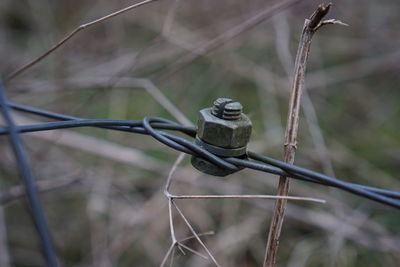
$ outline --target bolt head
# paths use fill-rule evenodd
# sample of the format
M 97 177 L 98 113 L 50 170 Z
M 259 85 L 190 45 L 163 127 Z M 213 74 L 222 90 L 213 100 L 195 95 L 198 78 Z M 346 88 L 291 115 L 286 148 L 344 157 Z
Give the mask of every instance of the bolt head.
M 228 120 L 222 119 L 217 117 L 212 114 L 212 108 L 207 108 L 200 111 L 199 115 L 198 124 L 198 137 L 205 142 L 215 146 L 218 146 L 224 148 L 237 148 L 241 147 L 246 146 L 250 138 L 252 128 L 252 124 L 249 118 L 245 115 L 242 112 L 237 120 Z

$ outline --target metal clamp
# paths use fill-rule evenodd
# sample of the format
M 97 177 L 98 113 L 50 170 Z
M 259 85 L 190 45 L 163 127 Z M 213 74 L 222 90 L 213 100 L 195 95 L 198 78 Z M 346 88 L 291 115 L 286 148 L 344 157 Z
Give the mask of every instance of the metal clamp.
M 250 138 L 252 127 L 251 120 L 244 114 L 242 112 L 243 107 L 239 102 L 235 102 L 228 98 L 218 98 L 214 103 L 213 107 L 201 110 L 199 114 L 198 125 L 198 130 L 195 143 L 201 146 L 208 151 L 216 155 L 224 157 L 235 157 L 246 158 L 246 148 Z M 234 172 L 233 171 L 223 169 L 211 163 L 204 159 L 193 156 L 191 161 L 193 166 L 197 169 L 205 173 L 217 176 L 225 176 Z

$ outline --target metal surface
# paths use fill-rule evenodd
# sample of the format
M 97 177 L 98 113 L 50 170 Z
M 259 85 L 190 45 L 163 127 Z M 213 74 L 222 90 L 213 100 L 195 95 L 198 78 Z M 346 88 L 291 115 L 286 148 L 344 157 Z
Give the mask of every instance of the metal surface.
M 193 156 L 191 158 L 191 162 L 192 166 L 196 168 L 198 170 L 204 173 L 215 176 L 223 177 L 236 172 L 239 170 L 232 170 L 222 168 L 212 163 L 205 159 L 199 157 Z M 242 167 L 238 169 L 240 170 L 244 168 Z
M 204 142 L 197 136 L 196 135 L 195 143 L 210 152 L 216 155 L 224 157 L 236 157 L 244 155 L 246 152 L 246 146 L 240 147 L 238 148 L 228 149 L 221 147 L 215 146 Z
M 247 143 L 249 142 L 252 128 L 252 124 L 249 118 L 244 114 L 242 112 L 243 106 L 238 102 L 234 102 L 228 98 L 219 98 L 214 101 L 214 107 L 202 109 L 199 113 L 198 126 L 198 130 L 195 143 L 214 154 L 225 157 L 240 157 L 245 156 Z M 194 156 L 192 159 L 192 165 L 197 169 L 205 173 L 217 176 L 225 176 L 234 172 L 234 171 L 220 168 L 205 160 Z

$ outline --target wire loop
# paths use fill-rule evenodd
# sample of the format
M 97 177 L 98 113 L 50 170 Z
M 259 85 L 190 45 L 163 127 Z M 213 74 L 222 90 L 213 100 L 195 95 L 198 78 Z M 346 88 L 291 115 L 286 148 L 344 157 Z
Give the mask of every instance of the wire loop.
M 40 124 L 15 127 L 16 131 L 22 133 L 80 127 L 98 127 L 107 129 L 148 135 L 167 146 L 179 151 L 202 158 L 222 168 L 234 171 L 238 171 L 244 167 L 255 170 L 269 173 L 277 175 L 281 175 L 305 181 L 338 188 L 381 203 L 390 206 L 400 209 L 400 192 L 351 183 L 313 171 L 293 165 L 259 154 L 252 152 L 247 152 L 249 158 L 254 161 L 245 159 L 220 157 L 206 150 L 190 140 L 162 130 L 178 131 L 191 137 L 196 137 L 196 128 L 181 125 L 175 122 L 162 118 L 154 116 L 148 116 L 141 120 L 115 120 L 85 119 L 31 107 L 8 102 L 7 105 L 12 108 L 19 111 L 62 121 L 41 123 Z M 10 134 L 10 130 L 7 126 L 6 128 L 0 128 L 0 135 Z

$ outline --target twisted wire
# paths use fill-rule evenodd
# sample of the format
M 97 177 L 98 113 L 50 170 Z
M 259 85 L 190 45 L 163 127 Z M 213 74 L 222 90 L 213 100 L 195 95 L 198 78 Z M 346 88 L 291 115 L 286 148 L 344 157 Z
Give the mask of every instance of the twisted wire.
M 33 125 L 20 126 L 16 128 L 20 133 L 80 127 L 99 127 L 107 129 L 149 135 L 158 141 L 176 150 L 205 159 L 220 167 L 235 171 L 242 167 L 248 168 L 278 175 L 283 175 L 305 181 L 338 188 L 363 197 L 400 209 L 400 192 L 393 191 L 379 188 L 351 183 L 294 165 L 291 165 L 279 160 L 253 152 L 247 152 L 249 158 L 254 161 L 236 158 L 225 158 L 215 155 L 189 140 L 161 130 L 169 130 L 181 132 L 191 137 L 195 137 L 196 133 L 196 128 L 181 125 L 175 122 L 158 117 L 152 116 L 148 116 L 141 120 L 100 120 L 86 119 L 57 113 L 28 106 L 21 105 L 9 102 L 8 105 L 15 110 L 49 118 L 64 121 L 49 122 Z M 0 135 L 7 134 L 9 130 L 6 128 L 0 128 Z

